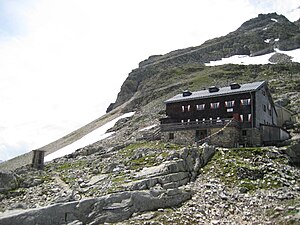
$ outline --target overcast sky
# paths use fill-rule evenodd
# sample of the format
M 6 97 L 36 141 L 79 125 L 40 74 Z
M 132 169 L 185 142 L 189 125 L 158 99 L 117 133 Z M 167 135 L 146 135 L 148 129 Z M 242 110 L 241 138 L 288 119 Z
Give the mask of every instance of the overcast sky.
M 200 45 L 206 40 L 223 35 L 235 30 L 245 21 L 256 16 L 260 13 L 277 12 L 284 15 L 288 12 L 292 21 L 299 19 L 298 11 L 292 11 L 300 6 L 300 0 L 151 0 L 11 0 L 0 0 L 0 156 L 0 160 L 6 160 L 17 155 L 44 145 L 103 115 L 109 103 L 114 102 L 121 85 L 132 69 L 137 68 L 139 62 L 154 54 L 163 54 L 176 49 Z

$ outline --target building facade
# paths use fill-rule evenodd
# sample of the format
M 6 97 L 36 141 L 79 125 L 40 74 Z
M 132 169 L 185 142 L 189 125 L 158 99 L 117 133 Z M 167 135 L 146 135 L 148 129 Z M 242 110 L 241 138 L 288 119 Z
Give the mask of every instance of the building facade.
M 240 85 L 235 83 L 227 87 L 218 88 L 214 86 L 202 91 L 194 92 L 186 91 L 165 101 L 166 107 L 166 117 L 161 119 L 161 129 L 163 139 L 182 144 L 187 144 L 195 142 L 207 142 L 211 144 L 225 147 L 248 146 L 258 146 L 263 145 L 262 126 L 266 125 L 269 127 L 277 126 L 277 113 L 270 93 L 266 82 L 262 81 Z

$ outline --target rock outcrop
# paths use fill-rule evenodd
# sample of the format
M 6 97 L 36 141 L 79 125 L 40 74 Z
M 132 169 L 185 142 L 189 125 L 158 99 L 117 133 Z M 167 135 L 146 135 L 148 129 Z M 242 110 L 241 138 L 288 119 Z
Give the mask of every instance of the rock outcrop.
M 199 66 L 209 62 L 236 55 L 243 55 L 256 56 L 271 53 L 276 48 L 284 51 L 296 49 L 300 47 L 300 32 L 298 26 L 282 15 L 274 13 L 268 14 L 260 14 L 255 18 L 249 20 L 244 23 L 236 30 L 224 36 L 212 39 L 205 42 L 200 46 L 177 50 L 171 52 L 164 55 L 159 55 L 151 56 L 147 59 L 139 63 L 139 68 L 133 70 L 123 84 L 115 102 L 108 107 L 107 112 L 108 112 L 134 97 L 135 97 L 140 89 L 146 92 L 148 82 L 156 78 L 161 72 L 175 68 L 185 67 L 189 65 Z M 276 55 L 272 58 L 272 62 L 289 62 L 290 58 Z M 175 75 L 179 70 L 174 70 Z M 162 78 L 166 79 L 167 77 Z
M 0 223 L 3 225 L 19 224 L 22 220 L 22 224 L 31 225 L 41 224 L 45 225 L 62 224 L 68 224 L 76 221 L 82 224 L 101 224 L 105 222 L 116 222 L 128 219 L 133 213 L 146 211 L 175 206 L 191 198 L 191 192 L 182 188 L 170 189 L 135 191 L 130 192 L 130 191 L 112 194 L 105 196 L 66 203 L 61 203 L 41 208 L 23 211 L 12 214 L 1 214 Z
M 8 172 L 0 171 L 0 193 L 4 193 L 10 190 L 14 189 L 18 187 L 18 182 L 17 178 L 13 172 Z
M 52 204 L 44 207 L 38 207 L 35 209 L 23 209 L 27 207 L 15 206 L 16 209 L 24 208 L 20 211 L 11 215 L 11 211 L 6 211 L 0 215 L 0 224 L 15 224 L 22 220 L 24 224 L 28 225 L 35 224 L 67 224 L 76 221 L 83 224 L 100 224 L 106 222 L 116 222 L 128 219 L 132 214 L 147 211 L 156 210 L 160 208 L 164 208 L 177 206 L 193 196 L 188 185 L 190 182 L 195 180 L 199 172 L 200 168 L 206 164 L 215 152 L 215 147 L 211 146 L 205 146 L 202 148 L 184 148 L 169 155 L 170 159 L 156 166 L 146 167 L 134 173 L 134 181 L 128 182 L 123 185 L 120 191 L 99 197 L 92 197 L 79 201 L 68 202 L 68 197 L 64 198 L 66 202 L 58 203 L 54 202 L 61 202 L 53 199 Z M 101 186 L 94 186 L 98 183 L 108 178 L 108 173 L 113 173 L 120 170 L 120 163 L 106 165 L 109 167 L 103 169 L 104 174 L 93 176 L 86 185 L 81 178 L 79 182 L 86 190 Z M 91 148 L 85 147 L 80 151 L 72 154 L 78 157 L 92 157 Z M 34 177 L 40 173 L 33 169 L 31 179 L 34 186 L 42 188 L 42 184 L 32 181 L 41 180 Z M 140 151 L 136 151 L 132 158 L 139 158 L 144 156 L 146 151 L 141 149 Z M 23 176 L 21 185 L 27 184 L 28 182 L 24 174 L 25 168 L 19 171 Z M 101 152 L 104 148 L 96 148 Z M 69 154 L 66 158 L 72 159 Z M 42 172 L 41 177 L 46 175 Z
M 287 148 L 286 152 L 288 155 L 292 164 L 296 165 L 296 166 L 300 167 L 300 138 L 297 140 L 293 141 L 289 147 Z

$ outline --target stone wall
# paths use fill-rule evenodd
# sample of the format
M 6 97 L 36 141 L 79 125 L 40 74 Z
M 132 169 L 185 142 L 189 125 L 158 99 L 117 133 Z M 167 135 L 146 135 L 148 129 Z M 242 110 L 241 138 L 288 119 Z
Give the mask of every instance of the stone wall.
M 206 142 L 210 145 L 213 145 L 223 147 L 236 147 L 239 142 L 240 132 L 237 128 L 233 127 L 227 127 L 223 130 L 220 130 L 220 128 L 213 128 L 207 129 L 207 134 L 208 138 L 203 140 L 200 140 L 200 143 Z M 165 141 L 167 141 L 173 143 L 187 145 L 193 145 L 196 141 L 196 130 L 182 130 L 184 131 L 164 132 L 163 132 L 161 137 Z M 174 137 L 173 139 L 170 139 L 170 133 L 173 133 Z
M 261 132 L 260 130 L 256 128 L 252 129 L 248 128 L 250 129 L 244 129 L 244 130 L 246 133 L 246 135 L 243 135 L 241 131 L 240 137 L 240 141 L 239 142 L 245 146 L 261 146 L 262 144 L 262 137 Z
M 195 130 L 182 130 L 182 131 L 164 132 L 162 132 L 161 139 L 168 142 L 173 143 L 185 145 L 193 145 L 195 142 Z M 170 138 L 170 134 L 173 134 L 173 138 Z
M 211 134 L 215 134 L 216 135 L 212 135 L 208 142 L 209 144 L 218 146 L 223 147 L 236 147 L 236 146 L 239 141 L 239 131 L 237 128 L 233 127 L 226 127 L 224 130 L 220 131 L 220 128 L 211 128 Z

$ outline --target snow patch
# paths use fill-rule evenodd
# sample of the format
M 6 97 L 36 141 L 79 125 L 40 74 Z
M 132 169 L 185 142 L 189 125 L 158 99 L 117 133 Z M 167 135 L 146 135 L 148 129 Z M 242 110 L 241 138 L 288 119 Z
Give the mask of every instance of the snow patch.
M 274 40 L 275 42 L 279 41 L 279 38 L 277 38 Z
M 270 43 L 271 39 L 267 39 L 263 41 L 266 43 Z
M 156 124 L 152 125 L 151 125 L 147 127 L 141 129 L 138 131 L 146 131 L 151 129 L 157 126 Z
M 271 18 L 272 21 L 277 22 L 279 21 L 277 19 Z
M 84 136 L 82 138 L 67 146 L 62 148 L 55 152 L 50 154 L 45 157 L 45 162 L 47 162 L 57 158 L 62 157 L 68 154 L 70 154 L 76 151 L 77 149 L 82 148 L 90 144 L 92 144 L 98 141 L 109 137 L 115 133 L 116 132 L 112 132 L 106 133 L 107 130 L 113 127 L 118 120 L 124 118 L 133 116 L 135 112 L 130 112 L 116 118 L 110 121 L 104 125 Z
M 247 55 L 236 55 L 226 58 L 222 58 L 221 60 L 213 61 L 208 62 L 210 63 L 205 63 L 206 66 L 215 66 L 227 64 L 239 64 L 244 65 L 263 64 L 270 64 L 269 58 L 275 54 L 276 52 L 278 53 L 282 53 L 291 56 L 293 62 L 299 62 L 300 64 L 300 49 L 297 49 L 289 51 L 281 51 L 277 49 L 274 49 L 275 52 L 259 56 L 252 57 Z

